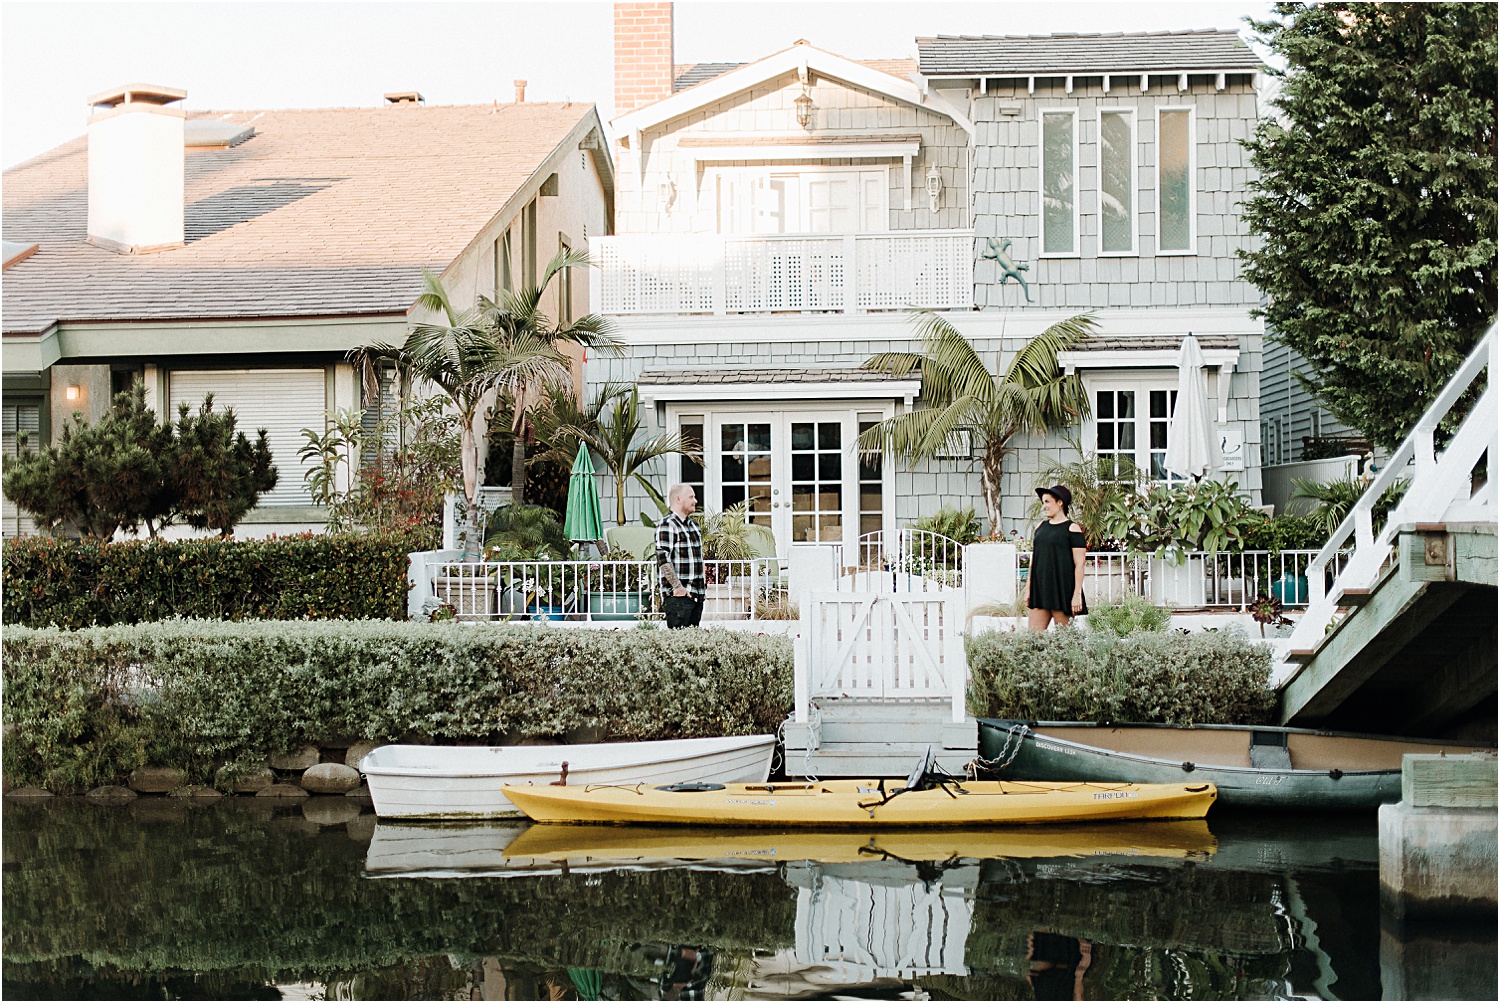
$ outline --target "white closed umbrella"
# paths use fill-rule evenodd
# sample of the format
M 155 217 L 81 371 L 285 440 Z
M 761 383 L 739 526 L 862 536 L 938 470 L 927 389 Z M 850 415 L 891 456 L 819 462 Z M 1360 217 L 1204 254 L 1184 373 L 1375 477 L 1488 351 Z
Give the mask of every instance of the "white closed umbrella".
M 1178 357 L 1179 379 L 1177 398 L 1168 437 L 1165 465 L 1169 471 L 1178 475 L 1201 478 L 1223 466 L 1217 432 L 1210 409 L 1204 357 L 1196 339 L 1190 332 L 1182 342 Z

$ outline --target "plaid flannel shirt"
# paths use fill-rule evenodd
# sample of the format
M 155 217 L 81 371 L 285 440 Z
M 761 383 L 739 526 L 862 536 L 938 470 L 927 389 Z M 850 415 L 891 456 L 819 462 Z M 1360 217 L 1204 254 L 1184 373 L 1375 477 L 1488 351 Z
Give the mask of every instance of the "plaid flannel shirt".
M 705 593 L 705 580 L 701 528 L 691 517 L 685 520 L 672 511 L 657 526 L 656 547 L 658 566 L 663 592 L 669 596 L 678 583 L 685 586 L 692 596 L 702 598 Z

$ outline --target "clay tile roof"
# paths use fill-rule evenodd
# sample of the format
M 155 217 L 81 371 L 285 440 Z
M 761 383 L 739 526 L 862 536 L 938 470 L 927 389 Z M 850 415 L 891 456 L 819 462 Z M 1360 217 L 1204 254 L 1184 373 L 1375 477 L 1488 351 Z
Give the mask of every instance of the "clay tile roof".
M 148 320 L 406 313 L 420 292 L 421 270 L 446 268 L 574 130 L 595 114 L 591 104 L 536 103 L 490 106 L 389 106 L 374 108 L 189 113 L 190 122 L 206 119 L 252 127 L 255 135 L 227 149 L 193 150 L 186 154 L 186 246 L 145 255 L 121 255 L 87 243 L 87 140 L 84 136 L 3 172 L 3 239 L 41 246 L 36 254 L 5 269 L 2 326 L 6 333 L 38 333 L 59 320 Z
M 938 36 L 917 39 L 920 72 L 929 76 L 967 75 L 1014 76 L 1128 72 L 1205 71 L 1238 70 L 1249 73 L 1261 69 L 1262 63 L 1233 30 L 1205 29 L 1201 30 L 1098 34 L 1058 34 L 1035 36 Z
M 904 376 L 875 372 L 853 367 L 828 366 L 824 367 L 763 368 L 739 368 L 706 370 L 686 369 L 657 370 L 642 372 L 637 379 L 638 383 L 648 385 L 664 384 L 681 385 L 725 384 L 805 383 L 876 382 L 919 379 L 916 375 Z

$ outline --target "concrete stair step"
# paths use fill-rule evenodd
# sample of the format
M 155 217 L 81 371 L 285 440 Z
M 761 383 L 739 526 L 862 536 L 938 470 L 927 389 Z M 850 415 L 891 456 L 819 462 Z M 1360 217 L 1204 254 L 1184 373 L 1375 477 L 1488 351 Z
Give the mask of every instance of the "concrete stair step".
M 891 743 L 835 743 L 826 745 L 808 755 L 803 749 L 787 748 L 784 769 L 789 778 L 813 775 L 821 778 L 844 777 L 905 777 L 926 750 L 927 744 Z M 976 749 L 934 750 L 939 767 L 952 772 L 961 772 L 965 764 L 974 757 Z
M 825 718 L 814 731 L 812 723 L 787 722 L 783 728 L 783 742 L 789 748 L 807 748 L 812 741 L 820 745 L 878 746 L 901 744 L 920 750 L 930 744 L 936 749 L 975 749 L 978 743 L 977 724 L 972 720 L 956 723 L 947 720 L 930 722 L 831 722 Z

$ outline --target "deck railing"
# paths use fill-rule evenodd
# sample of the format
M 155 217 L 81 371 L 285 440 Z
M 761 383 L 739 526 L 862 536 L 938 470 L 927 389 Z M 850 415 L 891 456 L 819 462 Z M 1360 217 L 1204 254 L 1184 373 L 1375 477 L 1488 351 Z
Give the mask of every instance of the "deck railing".
M 973 232 L 969 230 L 909 230 L 846 235 L 786 234 L 756 236 L 684 235 L 636 235 L 593 238 L 590 251 L 597 266 L 591 270 L 591 301 L 601 314 L 735 314 L 785 312 L 856 312 L 898 310 L 914 306 L 938 309 L 966 309 L 973 305 Z
M 1373 589 L 1391 564 L 1398 533 L 1445 523 L 1451 516 L 1461 521 L 1474 516 L 1463 514 L 1476 500 L 1489 521 L 1494 519 L 1495 490 L 1490 477 L 1500 439 L 1500 392 L 1496 388 L 1496 370 L 1500 363 L 1500 333 L 1493 324 L 1444 386 L 1312 561 L 1312 599 L 1307 613 L 1294 632 L 1288 656 L 1289 662 L 1303 662 L 1314 657 L 1336 615 L 1346 591 L 1359 592 Z M 1404 481 L 1408 482 L 1404 493 L 1377 534 L 1374 511 L 1385 493 Z M 1334 566 L 1333 555 L 1353 545 L 1353 554 L 1345 564 Z M 1457 425 L 1448 436 L 1438 434 L 1445 423 Z M 1332 568 L 1326 588 L 1323 568 Z M 1478 478 L 1482 464 L 1486 476 Z
M 1189 552 L 1180 565 L 1115 552 L 1089 552 L 1085 559 L 1084 597 L 1092 605 L 1120 602 L 1126 595 L 1140 596 L 1158 604 L 1182 608 L 1212 608 L 1245 611 L 1258 595 L 1275 596 L 1290 610 L 1307 607 L 1312 592 L 1307 577 L 1317 550 L 1284 550 L 1274 553 L 1267 551 L 1219 552 Z M 1017 595 L 1024 595 L 1029 555 L 1023 553 Z M 1330 558 L 1336 574 L 1348 555 L 1341 553 Z
M 654 561 L 450 561 L 431 564 L 426 570 L 428 591 L 439 603 L 452 607 L 456 619 L 471 621 L 523 622 L 540 621 L 629 621 L 662 619 L 663 615 Z M 786 617 L 786 583 L 774 559 L 705 562 L 707 585 L 704 621 L 779 619 Z

